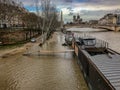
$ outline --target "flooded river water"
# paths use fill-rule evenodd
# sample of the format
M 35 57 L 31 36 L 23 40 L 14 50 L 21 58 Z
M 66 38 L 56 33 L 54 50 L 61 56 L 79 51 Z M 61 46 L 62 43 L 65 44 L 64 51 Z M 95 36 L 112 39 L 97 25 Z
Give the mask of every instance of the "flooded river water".
M 104 40 L 105 41 L 109 43 L 109 48 L 110 48 L 120 53 L 120 32 L 110 31 L 104 29 L 100 29 L 86 28 L 70 28 L 69 30 L 77 32 L 75 33 L 78 34 L 78 35 L 82 33 L 83 34 L 84 34 L 95 37 L 98 39 Z
M 30 56 L 25 56 L 21 55 L 25 52 L 6 58 L 4 58 L 0 59 L 0 90 L 88 90 L 87 86 L 85 82 L 82 74 L 76 60 L 77 58 L 74 57 L 72 52 L 64 53 L 55 53 L 47 55 L 39 55 L 41 50 L 50 50 L 55 51 L 64 50 L 68 50 L 71 48 L 64 46 L 62 46 L 62 43 L 64 43 L 64 38 L 63 34 L 59 33 L 56 32 L 50 40 L 45 43 L 42 47 L 39 47 L 37 43 L 33 44 L 32 48 L 27 51 L 28 52 L 33 54 Z
M 95 37 L 105 41 L 109 43 L 109 48 L 110 48 L 120 53 L 120 32 L 109 31 L 107 32 L 95 32 L 90 34 Z

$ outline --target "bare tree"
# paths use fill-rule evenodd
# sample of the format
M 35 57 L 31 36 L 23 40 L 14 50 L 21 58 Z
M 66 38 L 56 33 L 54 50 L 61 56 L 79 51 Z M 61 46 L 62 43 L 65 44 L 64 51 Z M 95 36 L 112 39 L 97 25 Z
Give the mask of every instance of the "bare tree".
M 50 34 L 50 32 L 53 32 L 51 31 L 56 29 L 54 28 L 56 28 L 58 24 L 57 25 L 58 21 L 58 18 L 56 6 L 53 4 L 51 0 L 43 0 L 39 1 L 37 0 L 35 1 L 39 4 L 36 4 L 38 14 L 39 13 L 41 13 L 40 17 L 41 15 L 41 19 L 42 17 L 43 19 L 40 25 L 41 25 L 42 32 L 42 36 L 45 32 L 47 34 L 45 35 L 44 34 L 45 37 L 42 37 L 46 39 L 46 38 L 47 37 L 45 36 Z M 44 42 L 44 40 L 41 41 Z

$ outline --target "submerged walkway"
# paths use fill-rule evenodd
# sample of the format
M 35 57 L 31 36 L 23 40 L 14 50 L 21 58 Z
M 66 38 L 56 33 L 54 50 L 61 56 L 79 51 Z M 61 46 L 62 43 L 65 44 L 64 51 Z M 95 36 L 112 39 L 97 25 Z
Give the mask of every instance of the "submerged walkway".
M 24 56 L 20 54 L 16 55 L 15 55 L 12 57 L 0 59 L 0 90 L 88 90 L 88 88 L 84 80 L 83 76 L 77 63 L 77 62 L 76 58 L 73 57 L 73 53 L 71 52 L 69 53 L 56 53 L 56 55 L 42 56 Z M 52 38 L 48 41 L 41 47 L 39 47 L 36 43 L 39 43 L 37 42 L 36 42 L 29 51 L 30 52 L 34 52 L 39 50 L 60 51 L 67 50 L 71 48 L 62 46 L 62 43 L 64 43 L 64 35 L 58 32 L 54 34 Z M 37 51 L 36 53 L 38 53 Z

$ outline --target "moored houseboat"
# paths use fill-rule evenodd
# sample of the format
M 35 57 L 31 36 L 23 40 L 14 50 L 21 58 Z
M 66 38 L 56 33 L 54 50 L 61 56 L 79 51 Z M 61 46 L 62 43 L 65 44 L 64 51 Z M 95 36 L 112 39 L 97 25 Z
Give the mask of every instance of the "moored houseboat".
M 108 43 L 104 41 L 96 39 L 97 38 L 87 37 L 79 37 L 75 38 L 75 36 L 72 42 L 72 47 L 74 48 L 76 56 L 78 57 L 78 63 L 82 71 L 90 89 L 91 90 L 120 90 L 120 54 L 112 50 L 108 47 Z

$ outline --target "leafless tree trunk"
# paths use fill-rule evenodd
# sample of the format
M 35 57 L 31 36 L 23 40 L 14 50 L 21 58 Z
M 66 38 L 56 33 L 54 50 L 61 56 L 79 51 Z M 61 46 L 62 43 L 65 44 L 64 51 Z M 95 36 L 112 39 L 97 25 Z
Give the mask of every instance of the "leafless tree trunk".
M 41 13 L 41 15 L 40 15 L 43 19 L 41 24 L 42 34 L 43 36 L 43 33 L 47 33 L 47 34 L 51 32 L 52 31 L 49 31 L 53 29 L 54 31 L 55 27 L 54 25 L 58 25 L 53 23 L 58 23 L 58 21 L 57 10 L 55 6 L 52 2 L 51 0 L 40 0 L 42 1 L 37 0 L 36 2 L 39 4 L 36 4 L 38 14 L 39 13 Z M 47 38 L 45 37 L 47 36 L 43 37 L 43 38 Z M 40 7 L 41 10 L 39 10 Z

